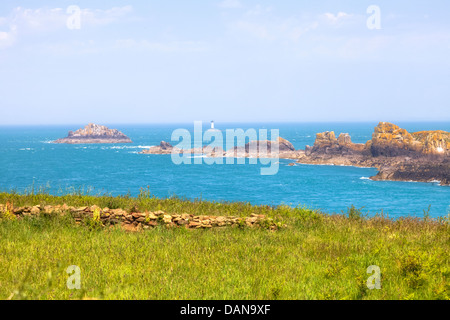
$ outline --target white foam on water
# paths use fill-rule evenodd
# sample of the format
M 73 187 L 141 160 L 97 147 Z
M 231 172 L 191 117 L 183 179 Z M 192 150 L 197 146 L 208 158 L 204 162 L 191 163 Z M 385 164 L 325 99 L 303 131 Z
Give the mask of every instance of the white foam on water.
M 368 177 L 361 177 L 360 180 L 370 180 L 370 178 Z
M 153 147 L 155 146 L 144 146 L 140 145 L 138 146 L 114 146 L 102 147 L 102 149 L 120 149 L 118 150 L 127 149 L 148 149 Z
M 207 156 L 205 155 L 195 155 L 193 156 L 187 157 L 192 159 L 193 158 L 207 158 Z
M 153 146 L 144 146 L 138 145 L 140 146 L 113 146 L 109 148 L 114 149 L 129 149 L 146 148 L 150 148 Z

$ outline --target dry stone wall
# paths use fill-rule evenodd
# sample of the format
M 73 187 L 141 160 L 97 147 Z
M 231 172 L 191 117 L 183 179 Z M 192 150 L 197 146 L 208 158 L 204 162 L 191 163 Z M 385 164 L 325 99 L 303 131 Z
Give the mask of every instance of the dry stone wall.
M 0 204 L 0 216 L 16 218 L 39 216 L 43 214 L 53 215 L 65 215 L 69 214 L 74 218 L 77 223 L 81 223 L 86 219 L 92 219 L 101 222 L 102 226 L 115 225 L 120 225 L 130 231 L 136 231 L 148 229 L 161 225 L 169 227 L 182 227 L 190 229 L 205 229 L 231 227 L 260 227 L 272 230 L 278 229 L 278 225 L 272 219 L 262 215 L 258 215 L 254 214 L 249 217 L 211 216 L 188 214 L 172 214 L 162 211 L 131 212 L 121 209 L 117 209 L 101 208 L 96 205 L 92 206 L 74 207 L 66 205 L 46 206 L 37 205 L 33 206 L 15 207 L 10 203 Z

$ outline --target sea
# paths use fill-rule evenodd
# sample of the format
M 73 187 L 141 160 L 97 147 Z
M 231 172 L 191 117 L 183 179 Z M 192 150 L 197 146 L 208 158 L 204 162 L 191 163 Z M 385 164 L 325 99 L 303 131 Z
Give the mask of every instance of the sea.
M 109 124 L 108 127 L 120 130 L 132 139 L 133 144 L 108 144 L 80 145 L 52 144 L 54 140 L 67 136 L 69 130 L 75 131 L 86 124 L 51 126 L 0 126 L 0 191 L 27 192 L 41 190 L 57 195 L 77 191 L 88 192 L 93 194 L 126 195 L 137 196 L 143 188 L 158 197 L 167 198 L 175 196 L 193 200 L 198 199 L 221 202 L 243 202 L 259 205 L 278 205 L 299 206 L 321 210 L 328 213 L 343 213 L 353 205 L 369 216 L 379 213 L 395 218 L 408 216 L 421 217 L 427 214 L 433 217 L 447 217 L 450 213 L 450 186 L 441 186 L 437 183 L 373 181 L 368 179 L 377 173 L 377 169 L 337 166 L 313 165 L 300 165 L 290 166 L 293 160 L 280 159 L 278 173 L 274 175 L 261 175 L 261 167 L 268 167 L 263 164 L 250 164 L 247 158 L 246 164 L 175 164 L 169 155 L 150 155 L 138 154 L 142 150 L 158 144 L 163 140 L 170 142 L 175 129 L 185 129 L 193 133 L 194 123 L 181 124 L 159 124 L 137 125 Z M 350 133 L 353 142 L 364 143 L 371 138 L 376 123 L 224 123 L 216 122 L 215 128 L 225 133 L 227 129 L 268 129 L 278 129 L 280 136 L 290 141 L 297 150 L 314 144 L 316 133 L 326 131 L 335 131 L 336 136 L 340 133 Z M 450 131 L 450 122 L 410 123 L 395 123 L 411 132 L 425 130 L 441 130 Z M 203 125 L 206 132 L 209 126 L 206 121 Z

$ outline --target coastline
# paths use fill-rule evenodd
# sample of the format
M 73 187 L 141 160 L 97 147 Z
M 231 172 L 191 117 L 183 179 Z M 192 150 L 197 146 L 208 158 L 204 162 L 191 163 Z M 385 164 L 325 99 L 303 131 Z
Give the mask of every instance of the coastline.
M 5 164 L 15 170 L 20 170 L 21 175 L 14 177 L 13 170 L 3 171 L 2 190 L 16 189 L 25 193 L 33 183 L 36 188 L 47 188 L 56 194 L 71 187 L 80 188 L 88 187 L 99 192 L 110 192 L 114 195 L 131 193 L 136 196 L 140 187 L 149 185 L 155 195 L 162 197 L 174 194 L 191 199 L 199 198 L 238 201 L 248 201 L 254 204 L 304 204 L 312 208 L 319 208 L 331 212 L 339 212 L 351 203 L 374 212 L 382 208 L 396 216 L 406 215 L 410 213 L 419 214 L 431 204 L 433 217 L 448 211 L 448 189 L 432 183 L 409 184 L 371 182 L 359 180 L 361 176 L 370 177 L 377 174 L 377 169 L 366 169 L 359 164 L 353 166 L 362 170 L 350 168 L 341 170 L 336 166 L 323 166 L 319 163 L 312 167 L 309 162 L 294 168 L 288 168 L 297 160 L 291 160 L 289 155 L 280 161 L 280 172 L 276 177 L 269 179 L 261 178 L 257 172 L 260 166 L 223 166 L 219 165 L 207 166 L 174 166 L 169 155 L 162 157 L 143 156 L 136 153 L 159 144 L 161 138 L 170 137 L 170 132 L 177 128 L 171 125 L 158 129 L 149 127 L 143 128 L 132 126 L 116 127 L 129 135 L 135 142 L 130 145 L 53 145 L 44 142 L 64 135 L 69 128 L 60 129 L 39 129 L 4 132 L 3 147 Z M 304 130 L 295 126 L 287 125 L 280 127 L 280 132 L 293 143 L 298 150 L 314 143 L 314 139 L 300 139 Z M 370 127 L 362 123 L 351 127 L 344 125 L 340 126 L 332 124 L 328 126 L 340 130 L 348 129 L 352 135 L 360 137 L 364 132 L 364 139 L 359 138 L 358 143 L 369 137 Z M 425 124 L 415 130 L 427 128 L 439 129 L 432 124 Z M 30 147 L 34 151 L 18 151 L 24 147 Z M 320 131 L 311 126 L 308 130 L 312 132 Z M 8 159 L 17 159 L 8 165 Z M 278 186 L 278 180 L 282 185 Z
M 213 147 L 209 146 L 185 150 L 178 149 L 167 142 L 163 141 L 159 145 L 140 152 L 142 154 L 161 154 L 186 153 L 197 154 L 209 158 L 227 157 L 238 158 L 290 159 L 302 164 L 321 165 L 348 166 L 378 169 L 378 173 L 369 179 L 376 181 L 414 181 L 421 182 L 440 181 L 441 186 L 450 185 L 450 133 L 441 130 L 427 131 L 422 131 L 410 133 L 394 124 L 386 122 L 380 122 L 375 128 L 371 139 L 364 144 L 352 142 L 351 137 L 348 133 L 341 133 L 337 138 L 333 130 L 316 134 L 316 139 L 312 147 L 307 145 L 304 150 L 296 150 L 290 141 L 280 137 L 276 141 L 262 140 L 249 141 L 245 146 L 235 147 L 225 151 L 222 147 Z M 270 157 L 273 144 L 277 153 L 275 157 Z M 262 144 L 264 146 L 262 156 L 260 152 Z

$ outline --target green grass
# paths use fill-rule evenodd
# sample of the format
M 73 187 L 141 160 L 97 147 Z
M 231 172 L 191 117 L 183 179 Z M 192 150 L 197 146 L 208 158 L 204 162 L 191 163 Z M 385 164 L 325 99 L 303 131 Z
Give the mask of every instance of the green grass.
M 22 195 L 14 193 L 0 193 L 0 203 L 13 202 L 15 207 L 26 205 L 65 204 L 74 206 L 97 205 L 101 207 L 148 210 L 163 210 L 170 213 L 194 213 L 198 215 L 222 215 L 247 216 L 253 213 L 269 215 L 287 226 L 275 232 L 262 229 L 232 228 L 205 230 L 168 229 L 160 227 L 141 233 L 128 233 L 119 228 L 107 228 L 96 230 L 77 225 L 71 217 L 44 216 L 33 219 L 0 219 L 0 299 L 74 299 L 87 298 L 110 299 L 450 299 L 450 228 L 448 219 L 414 218 L 391 219 L 379 215 L 372 218 L 364 217 L 358 209 L 351 207 L 346 213 L 329 215 L 302 208 L 255 206 L 243 203 L 219 203 L 178 199 L 158 199 L 143 191 L 139 197 L 91 196 L 79 193 L 56 197 L 43 193 Z M 66 286 L 68 275 L 65 271 L 71 264 L 81 267 L 81 290 L 69 290 Z M 365 272 L 370 265 L 380 266 L 382 275 L 381 290 L 369 290 L 365 284 L 370 275 Z

